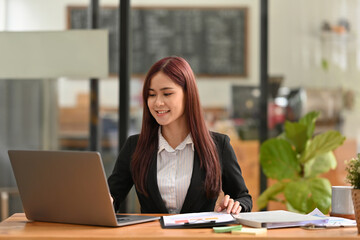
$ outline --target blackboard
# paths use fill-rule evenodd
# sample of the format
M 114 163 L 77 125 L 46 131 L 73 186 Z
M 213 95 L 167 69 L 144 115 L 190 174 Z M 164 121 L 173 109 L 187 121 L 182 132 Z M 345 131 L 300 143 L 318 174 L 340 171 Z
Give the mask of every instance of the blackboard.
M 131 49 L 131 71 L 135 74 L 145 74 L 153 63 L 165 56 L 178 55 L 188 60 L 196 75 L 221 76 L 247 76 L 247 35 L 246 31 L 247 25 L 247 8 L 241 8 L 131 8 L 131 36 L 130 41 Z M 110 74 L 116 74 L 118 70 L 118 20 L 119 16 L 117 7 L 100 7 L 99 28 L 109 29 L 109 69 Z M 68 29 L 87 29 L 87 7 L 68 7 Z

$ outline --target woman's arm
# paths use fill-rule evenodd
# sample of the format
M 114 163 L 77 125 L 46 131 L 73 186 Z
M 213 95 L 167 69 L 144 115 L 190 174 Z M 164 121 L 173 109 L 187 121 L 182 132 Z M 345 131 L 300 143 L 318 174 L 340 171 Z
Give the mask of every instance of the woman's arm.
M 241 169 L 237 161 L 237 159 L 233 149 L 230 143 L 229 137 L 225 135 L 220 135 L 222 140 L 218 147 L 219 156 L 222 169 L 222 188 L 225 195 L 224 199 L 220 203 L 220 207 L 224 209 L 226 208 L 229 212 L 233 210 L 237 211 L 246 212 L 250 212 L 252 208 L 252 198 L 249 193 L 242 175 Z
M 121 150 L 116 161 L 114 168 L 112 173 L 108 179 L 108 183 L 114 206 L 116 213 L 118 210 L 120 205 L 126 197 L 128 193 L 133 185 L 133 181 L 130 167 L 131 159 L 132 154 L 135 149 L 137 141 L 137 136 L 130 136 L 127 140 Z

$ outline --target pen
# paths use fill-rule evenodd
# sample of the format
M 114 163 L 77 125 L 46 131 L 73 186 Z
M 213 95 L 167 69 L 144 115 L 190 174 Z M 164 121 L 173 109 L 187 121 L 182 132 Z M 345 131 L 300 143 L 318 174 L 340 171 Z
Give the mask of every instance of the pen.
M 210 220 L 198 219 L 194 219 L 196 220 L 192 220 L 184 223 L 184 225 L 199 224 L 216 223 L 216 221 L 214 220 Z

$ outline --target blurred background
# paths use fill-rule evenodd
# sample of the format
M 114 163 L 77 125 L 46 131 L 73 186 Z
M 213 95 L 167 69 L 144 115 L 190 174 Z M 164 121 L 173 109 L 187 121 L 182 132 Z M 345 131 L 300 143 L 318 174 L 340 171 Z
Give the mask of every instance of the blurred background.
M 129 134 L 139 133 L 142 119 L 142 101 L 141 92 L 144 75 L 153 62 L 166 55 L 179 55 L 188 59 L 197 77 L 201 101 L 209 128 L 229 135 L 249 189 L 255 200 L 259 194 L 259 123 L 260 71 L 260 0 L 200 0 L 194 1 L 132 0 L 131 5 L 131 44 L 130 119 Z M 360 54 L 360 1 L 354 0 L 268 0 L 269 58 L 268 120 L 269 138 L 281 133 L 284 120 L 296 121 L 307 112 L 316 110 L 321 112 L 316 129 L 317 133 L 334 128 L 347 137 L 344 145 L 335 151 L 339 166 L 327 175 L 333 185 L 344 185 L 344 160 L 355 156 L 360 150 Z M 61 76 L 57 78 L 37 79 L 0 79 L 0 172 L 1 212 L 2 219 L 10 214 L 23 211 L 7 154 L 7 149 L 82 150 L 89 150 L 90 91 L 88 78 L 72 78 Z M 58 31 L 86 28 L 88 0 L 0 0 L 0 31 Z M 118 104 L 119 88 L 117 74 L 118 4 L 118 0 L 102 0 L 100 4 L 100 28 L 109 29 L 109 77 L 99 79 L 101 153 L 107 177 L 111 172 L 118 153 Z M 139 212 L 139 207 L 133 191 L 128 196 L 126 212 Z

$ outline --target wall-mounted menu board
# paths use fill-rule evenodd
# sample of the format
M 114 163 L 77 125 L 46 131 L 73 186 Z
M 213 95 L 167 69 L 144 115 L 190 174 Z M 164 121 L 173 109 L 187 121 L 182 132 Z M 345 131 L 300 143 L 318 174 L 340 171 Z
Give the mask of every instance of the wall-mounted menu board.
M 132 48 L 131 53 L 132 62 L 131 69 L 133 74 L 145 74 L 151 65 L 161 58 L 167 56 L 175 55 L 183 57 L 188 60 L 196 75 L 219 76 L 247 76 L 247 70 L 247 8 L 171 8 L 154 7 L 150 8 L 131 8 L 131 35 L 130 44 Z M 110 73 L 115 75 L 118 71 L 118 21 L 119 15 L 117 7 L 100 7 L 99 27 L 109 29 L 109 55 Z M 87 29 L 87 7 L 70 7 L 68 9 L 68 29 Z

